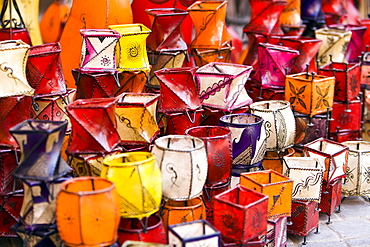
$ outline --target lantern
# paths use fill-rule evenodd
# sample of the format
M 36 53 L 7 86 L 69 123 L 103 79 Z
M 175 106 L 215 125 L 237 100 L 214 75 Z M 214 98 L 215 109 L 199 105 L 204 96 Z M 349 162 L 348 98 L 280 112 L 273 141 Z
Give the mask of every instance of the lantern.
M 193 111 L 192 110 L 180 112 L 176 112 L 166 113 L 162 114 L 161 118 L 165 125 L 164 130 L 164 134 L 167 135 L 184 135 L 187 129 L 194 127 L 199 126 L 203 117 L 203 114 L 204 110 L 202 109 L 198 109 Z
M 117 233 L 120 217 L 119 197 L 115 185 L 111 182 L 105 179 L 93 177 L 83 177 L 66 180 L 61 186 L 57 199 L 56 212 L 57 226 L 60 237 L 66 245 L 73 246 L 100 246 L 114 244 L 117 240 Z
M 12 226 L 18 223 L 19 218 L 23 200 L 23 193 L 21 193 L 18 189 L 18 191 L 14 193 L 10 193 L 6 195 L 0 195 L 0 216 L 3 220 L 0 223 L 0 237 L 17 237 L 17 235 L 12 231 L 11 226 Z
M 18 145 L 16 141 L 12 136 L 9 131 L 10 128 L 30 118 L 31 113 L 32 97 L 23 95 L 21 96 L 12 96 L 1 98 L 0 96 L 0 109 L 2 109 L 0 112 L 0 145 L 5 146 L 10 146 L 17 147 Z
M 362 104 L 361 100 L 354 100 L 349 102 L 344 103 L 340 102 L 334 102 L 333 107 L 332 113 L 332 117 L 334 120 L 330 122 L 329 131 L 333 133 L 337 131 L 356 131 L 361 129 L 362 108 Z
M 303 146 L 303 151 L 306 156 L 318 159 L 320 163 L 325 166 L 323 181 L 330 182 L 338 178 L 345 177 L 345 173 L 347 168 L 348 160 L 348 147 L 342 144 L 322 138 L 319 138 L 314 141 L 307 144 Z
M 146 40 L 151 32 L 151 30 L 141 24 L 124 24 L 120 25 L 113 25 L 109 26 L 110 29 L 115 30 L 121 35 L 118 46 L 117 52 L 117 56 L 118 70 L 124 71 L 141 70 L 147 72 L 150 70 L 148 58 L 146 48 Z
M 318 66 L 320 67 L 329 63 L 329 55 L 332 54 L 332 61 L 337 62 L 345 62 L 345 56 L 348 44 L 351 38 L 351 31 L 347 30 L 333 29 L 325 27 L 320 29 L 315 30 L 315 36 L 317 39 L 324 40 L 318 52 Z
M 15 170 L 18 164 L 17 159 L 20 155 L 19 149 L 13 149 L 5 147 L 0 147 L 0 168 L 1 166 L 0 173 L 0 198 L 5 197 L 10 194 L 12 194 L 15 189 L 21 189 L 20 186 L 15 186 L 15 182 L 13 177 L 12 176 L 13 171 Z M 1 228 L 0 231 L 1 233 Z
M 142 143 L 146 144 L 152 142 L 159 132 L 159 128 L 157 124 L 156 115 L 156 108 L 159 95 L 153 94 L 144 94 L 124 93 L 118 97 L 118 100 L 115 112 L 117 123 L 117 130 L 120 136 L 121 144 L 138 144 Z
M 336 209 L 338 209 L 337 213 L 338 212 L 340 212 L 340 208 L 342 193 L 342 180 L 343 179 L 339 178 L 333 180 L 329 182 L 325 181 L 323 182 L 322 191 L 322 195 L 320 205 L 320 212 L 328 215 L 328 221 L 325 223 L 329 224 L 331 223 L 330 218 Z
M 112 70 L 113 72 L 116 68 L 116 45 L 120 36 L 118 32 L 114 30 L 104 29 L 81 29 L 80 32 L 83 38 L 81 53 L 80 64 L 79 69 L 83 71 L 87 71 L 91 70 L 96 71 L 107 71 Z
M 331 132 L 330 135 L 330 140 L 341 143 L 342 142 L 350 141 L 361 140 L 362 136 L 362 130 L 360 129 L 354 131 L 350 131 L 337 129 L 337 131 L 335 132 Z
M 158 211 L 160 205 L 162 194 L 162 180 L 160 171 L 155 159 L 154 155 L 148 152 L 127 152 L 106 157 L 103 162 L 103 167 L 100 176 L 114 182 L 120 196 L 121 212 L 121 217 L 126 218 L 140 218 L 147 217 L 157 211 Z
M 288 0 L 286 5 L 279 18 L 279 22 L 283 31 L 286 36 L 297 35 L 301 35 L 304 30 L 305 26 L 303 24 L 302 26 L 301 13 L 301 4 L 299 0 Z
M 230 63 L 231 59 L 231 53 L 233 49 L 230 42 L 217 49 L 201 48 L 195 49 L 191 49 L 191 53 L 193 56 L 196 66 L 203 66 L 209 63 L 213 62 Z
M 220 232 L 216 229 L 211 224 L 204 220 L 199 220 L 197 221 L 187 222 L 174 225 L 171 225 L 168 227 L 169 231 L 168 237 L 169 241 L 168 241 L 170 245 L 175 246 L 183 246 L 183 247 L 196 245 L 214 247 L 221 246 L 221 239 Z
M 26 64 L 27 58 L 29 51 L 30 46 L 22 41 L 20 40 L 7 40 L 5 41 L 0 41 L 0 80 L 1 82 L 0 97 L 4 97 L 20 95 L 26 95 L 31 96 L 34 94 L 34 90 L 29 84 L 26 77 Z
M 9 130 L 18 143 L 21 151 L 20 164 L 13 173 L 14 178 L 27 179 L 41 181 L 52 181 L 68 173 L 70 169 L 66 162 L 61 157 L 60 153 L 67 126 L 67 122 L 63 121 L 45 121 L 29 119 L 18 124 Z
M 346 172 L 346 178 L 342 186 L 342 194 L 345 196 L 365 196 L 369 197 L 370 187 L 367 181 L 367 172 L 370 166 L 368 157 L 370 154 L 370 142 L 366 141 L 349 141 L 341 143 L 349 147 L 348 156 L 348 164 Z
M 263 87 L 282 87 L 285 85 L 285 81 L 286 75 L 290 73 L 294 63 L 299 54 L 299 51 L 286 47 L 277 45 L 273 45 L 268 43 L 261 43 L 258 47 L 258 58 L 259 56 L 258 64 L 258 68 L 255 75 L 253 77 L 261 83 Z
M 301 17 L 304 25 L 306 25 L 306 28 L 302 36 L 314 37 L 315 35 L 315 30 L 322 27 L 326 25 L 325 19 L 325 15 L 322 10 L 322 0 L 301 0 Z
M 163 197 L 167 199 L 176 200 L 187 200 L 199 196 L 202 192 L 203 187 L 206 181 L 208 166 L 206 149 L 202 140 L 196 137 L 179 135 L 167 135 L 159 138 L 154 141 L 154 145 L 152 151 L 157 161 L 162 172 L 163 187 Z
M 141 93 L 145 91 L 145 86 L 148 81 L 147 72 L 138 70 L 134 71 L 119 71 L 118 74 L 119 84 L 117 84 L 117 86 L 114 91 L 116 96 L 124 92 Z
M 285 98 L 285 92 L 284 88 L 266 88 L 259 86 L 257 81 L 255 84 L 252 84 L 250 90 L 247 91 L 251 98 L 252 98 L 253 102 L 259 101 L 274 100 L 284 100 Z
M 290 108 L 290 103 L 287 101 L 282 101 L 273 100 L 269 101 L 264 101 L 256 102 L 250 105 L 251 113 L 263 118 L 266 129 L 267 141 L 267 151 L 280 151 L 292 146 L 294 144 L 295 132 L 295 126 L 294 117 L 293 113 Z
M 180 223 L 196 221 L 196 220 L 205 219 L 206 215 L 206 212 L 202 197 L 199 196 L 188 200 L 180 201 L 167 200 L 163 200 L 160 211 L 160 215 L 163 220 L 163 224 L 167 230 L 169 225 L 172 225 Z
M 273 246 L 283 246 L 287 244 L 287 218 L 289 217 L 278 217 L 280 218 L 272 219 L 268 219 L 267 224 L 267 231 L 266 238 L 267 242 Z
M 208 167 L 208 171 L 207 175 L 206 184 L 213 184 L 213 185 L 227 182 L 230 177 L 232 159 L 231 152 L 231 133 L 229 129 L 224 127 L 214 126 L 198 126 L 186 130 L 186 134 L 199 138 L 203 141 L 207 152 Z
M 260 166 L 266 151 L 266 131 L 263 125 L 264 120 L 260 117 L 255 115 L 244 113 L 246 114 L 236 114 L 226 115 L 220 118 L 219 125 L 228 127 L 231 132 L 233 161 L 233 169 L 247 169 Z M 233 171 L 232 174 L 234 176 L 240 176 L 238 172 Z
M 202 107 L 204 110 L 204 111 L 201 123 L 201 125 L 218 125 L 219 121 L 222 116 L 227 115 L 234 114 L 245 113 L 248 111 L 249 107 L 247 106 L 230 111 L 225 111 L 220 109 L 204 106 Z
M 36 46 L 32 46 L 29 51 L 26 67 L 26 77 L 31 87 L 35 88 L 35 95 L 49 95 L 64 94 L 67 92 L 63 72 L 61 65 L 60 58 L 61 47 L 59 43 L 50 43 Z
M 206 220 L 212 224 L 214 223 L 214 201 L 215 203 L 214 196 L 215 196 L 225 191 L 230 189 L 230 181 L 231 183 L 230 179 L 229 181 L 223 184 L 219 184 L 211 185 L 205 184 L 203 190 L 203 194 L 204 202 L 206 209 Z
M 116 129 L 117 125 L 114 112 L 117 100 L 114 98 L 94 98 L 90 99 L 82 99 L 76 100 L 66 107 L 67 113 L 71 120 L 72 128 L 69 145 L 67 151 L 70 153 L 103 153 L 112 151 L 118 144 L 120 140 L 119 135 Z
M 286 157 L 291 157 L 295 155 L 295 149 L 293 148 L 288 148 L 283 151 L 277 151 L 279 152 L 273 151 L 267 151 L 262 161 L 262 165 L 265 171 L 266 170 L 273 170 L 279 173 L 283 174 L 283 158 Z
M 245 243 L 254 238 L 267 232 L 267 212 L 268 196 L 257 192 L 239 185 L 234 188 L 226 191 L 214 197 L 214 226 L 221 232 L 222 236 L 226 237 L 238 243 Z
M 252 99 L 248 95 L 244 87 L 252 70 L 252 66 L 248 66 L 226 63 L 218 63 L 214 62 L 203 66 L 197 70 L 195 76 L 196 76 L 198 93 L 200 99 L 203 106 L 207 106 L 228 111 L 243 107 L 252 103 Z
M 134 218 L 128 219 L 130 218 L 121 218 L 118 231 L 118 239 L 121 245 L 127 241 L 139 241 L 156 243 L 160 243 L 164 244 L 167 243 L 167 235 L 164 228 L 161 217 L 155 214 L 153 214 L 147 218 L 147 223 L 144 228 L 142 224 L 138 219 Z
M 305 157 L 284 157 L 283 168 L 283 174 L 293 180 L 293 184 L 292 197 L 293 200 L 304 200 L 315 201 L 320 202 L 321 192 L 321 188 L 323 176 L 324 168 L 317 158 Z
M 330 108 L 333 106 L 334 96 L 335 78 L 322 75 L 318 75 L 306 73 L 300 73 L 286 76 L 285 89 L 285 100 L 289 101 L 291 105 L 294 105 L 294 110 L 300 113 L 306 114 L 311 116 L 327 112 L 329 107 Z

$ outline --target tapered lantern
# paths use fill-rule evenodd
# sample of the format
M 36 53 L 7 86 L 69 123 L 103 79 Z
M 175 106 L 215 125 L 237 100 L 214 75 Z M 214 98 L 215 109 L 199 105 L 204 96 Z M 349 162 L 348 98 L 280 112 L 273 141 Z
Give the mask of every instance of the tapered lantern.
M 103 167 L 100 176 L 114 182 L 120 195 L 121 213 L 121 217 L 126 218 L 140 218 L 147 217 L 159 210 L 162 194 L 162 179 L 160 170 L 154 156 L 148 152 L 127 152 L 106 157 L 103 162 Z
M 267 170 L 265 171 L 261 171 L 249 173 L 242 173 L 240 179 L 240 185 L 248 188 L 253 189 L 258 192 L 269 196 L 268 204 L 267 217 L 272 219 L 277 218 L 283 216 L 291 216 L 291 206 L 292 194 L 293 180 L 292 180 L 285 176 L 272 170 Z
M 27 58 L 29 51 L 30 46 L 22 41 L 20 40 L 7 40 L 5 41 L 0 41 L 0 80 L 1 82 L 0 97 L 14 96 L 19 95 L 27 95 L 31 96 L 34 94 L 34 90 L 29 84 L 26 77 L 26 64 Z
M 24 179 L 47 181 L 51 181 L 68 173 L 70 169 L 66 162 L 61 157 L 60 152 L 67 125 L 67 122 L 63 121 L 50 121 L 32 120 L 30 119 L 18 124 L 10 129 L 10 132 L 17 141 L 21 150 L 20 164 L 13 173 L 13 176 L 17 178 Z
M 172 200 L 187 200 L 199 196 L 201 193 L 206 180 L 208 167 L 207 155 L 203 141 L 197 137 L 177 135 L 168 135 L 156 139 L 152 151 L 157 161 L 162 172 L 163 186 L 163 197 Z
M 31 47 L 29 53 L 26 68 L 26 77 L 31 87 L 35 88 L 35 95 L 50 95 L 63 94 L 67 92 L 63 72 L 61 65 L 60 58 L 61 47 L 59 43 L 48 43 L 50 44 L 45 44 Z
M 234 114 L 226 115 L 220 118 L 219 125 L 228 127 L 231 132 L 233 161 L 233 176 L 239 176 L 238 169 L 247 169 L 261 166 L 262 161 L 265 154 L 266 148 L 266 131 L 263 122 L 265 121 L 260 117 L 255 115 L 244 113 L 246 114 Z
M 208 222 L 204 220 L 197 220 L 199 221 L 187 222 L 169 226 L 169 235 L 168 233 L 169 244 L 173 246 L 183 246 L 183 247 L 196 245 L 207 246 L 211 247 L 221 246 L 221 237 L 220 232 L 216 229 Z
M 258 69 L 254 77 L 261 83 L 263 87 L 282 87 L 285 85 L 285 81 L 286 75 L 290 73 L 294 63 L 299 54 L 298 51 L 287 47 L 265 43 L 263 43 L 258 45 L 258 58 L 259 56 L 258 65 L 259 63 Z
M 311 116 L 327 112 L 333 105 L 334 99 L 335 77 L 330 77 L 322 75 L 318 75 L 306 73 L 300 73 L 286 76 L 285 89 L 285 100 L 289 101 L 291 105 L 294 105 L 294 110 L 301 113 L 306 114 Z
M 124 71 L 141 70 L 147 72 L 150 70 L 148 58 L 146 48 L 146 40 L 151 32 L 151 30 L 141 24 L 125 24 L 121 25 L 113 25 L 109 26 L 110 29 L 115 30 L 121 35 L 118 45 L 117 52 L 117 62 L 118 70 Z
M 210 185 L 214 185 L 226 183 L 230 179 L 232 159 L 231 148 L 232 150 L 231 141 L 231 133 L 229 129 L 225 127 L 215 126 L 197 126 L 199 127 L 194 127 L 187 130 L 186 134 L 196 137 L 200 138 L 204 143 L 207 153 L 208 166 L 208 170 L 206 184 Z
M 140 94 L 127 93 L 120 95 L 115 111 L 117 122 L 117 129 L 121 140 L 121 144 L 143 144 L 151 143 L 156 136 L 159 132 L 159 128 L 157 124 L 156 116 L 156 112 L 157 102 L 160 95 L 152 94 Z
M 144 228 L 142 224 L 139 219 L 133 218 L 132 219 L 126 218 L 121 218 L 118 231 L 118 239 L 121 245 L 127 241 L 140 241 L 154 243 L 160 243 L 164 244 L 167 243 L 167 235 L 164 228 L 161 217 L 156 214 L 152 214 L 154 215 L 149 216 L 147 220 L 147 224 Z
M 112 151 L 118 144 L 120 140 L 119 135 L 116 129 L 117 125 L 115 115 L 115 106 L 118 100 L 114 98 L 99 98 L 93 99 L 79 99 L 70 104 L 66 107 L 67 113 L 70 118 L 72 125 L 72 130 L 69 145 L 67 151 L 70 153 L 103 153 Z
M 161 87 L 161 97 L 159 101 L 158 110 L 162 112 L 170 112 L 191 110 L 195 110 L 201 107 L 201 103 L 197 93 L 194 76 L 197 68 L 195 67 L 187 67 L 183 68 L 179 68 L 163 69 L 155 72 L 155 74 L 159 80 Z
M 317 158 L 305 157 L 284 157 L 283 174 L 293 180 L 292 200 L 304 200 L 315 201 L 320 202 L 322 181 L 323 177 L 324 167 Z
M 231 41 L 231 38 L 227 31 L 225 19 L 226 15 L 227 1 L 197 1 L 187 9 L 195 27 L 195 36 L 190 46 L 193 49 L 199 48 L 216 49 L 220 48 Z
M 342 144 L 322 138 L 320 138 L 303 146 L 303 149 L 305 156 L 316 158 L 325 166 L 325 170 L 323 180 L 327 182 L 330 182 L 338 178 L 345 177 L 345 173 L 347 168 L 348 162 L 348 147 Z
M 369 162 L 370 150 L 370 142 L 366 141 L 349 141 L 341 143 L 349 147 L 348 164 L 346 172 L 346 178 L 342 186 L 342 194 L 345 196 L 369 196 L 370 187 L 367 181 L 367 172 L 370 166 Z
M 214 222 L 214 226 L 220 231 L 222 235 L 238 243 L 245 243 L 254 238 L 266 233 L 267 231 L 267 216 L 268 196 L 257 192 L 239 185 L 234 188 L 226 191 L 216 196 L 215 195 L 214 214 L 215 219 Z
M 252 99 L 248 95 L 244 86 L 252 70 L 252 66 L 239 65 L 227 63 L 210 63 L 196 70 L 196 74 L 198 94 L 203 106 L 207 106 L 228 111 L 243 107 L 252 103 Z
M 264 119 L 264 126 L 266 127 L 267 137 L 267 151 L 276 151 L 283 150 L 290 147 L 294 144 L 295 132 L 295 126 L 294 117 L 293 113 L 290 108 L 290 103 L 286 101 L 280 101 L 273 100 L 269 101 L 264 101 L 256 102 L 250 105 L 251 113 L 252 113 L 261 117 Z
M 14 182 L 14 178 L 12 176 L 13 171 L 15 170 L 18 164 L 17 162 L 17 158 L 18 158 L 20 154 L 19 150 L 13 150 L 10 148 L 5 147 L 1 147 L 0 150 L 0 165 L 2 168 L 0 171 L 0 198 L 1 198 L 10 194 L 16 189 L 21 189 L 20 186 L 13 188 L 15 186 Z M 1 233 L 1 228 L 0 231 Z
M 73 246 L 101 246 L 113 244 L 117 241 L 117 233 L 120 217 L 120 212 L 119 197 L 115 185 L 106 179 L 89 177 L 82 177 L 68 180 L 62 184 L 57 199 L 56 212 L 57 226 L 60 237 L 66 245 Z
M 203 114 L 204 110 L 202 109 L 198 109 L 193 111 L 191 109 L 190 111 L 176 112 L 165 113 L 162 115 L 162 119 L 165 124 L 165 128 L 164 133 L 166 135 L 170 134 L 175 135 L 184 135 L 187 129 L 194 127 L 199 126 L 203 117 Z
M 327 64 L 330 62 L 329 55 L 332 54 L 332 61 L 337 62 L 345 62 L 345 56 L 347 49 L 348 43 L 350 42 L 352 33 L 348 30 L 334 29 L 325 27 L 315 31 L 315 36 L 317 39 L 324 40 L 318 52 L 318 63 L 319 67 Z
M 8 97 L 0 98 L 0 109 L 2 109 L 0 112 L 0 145 L 5 146 L 12 146 L 17 147 L 18 145 L 16 141 L 12 136 L 9 131 L 10 128 L 30 118 L 31 113 L 32 97 L 28 96 L 10 96 Z
M 116 70 L 116 45 L 120 36 L 118 32 L 114 30 L 104 29 L 81 29 L 80 32 L 83 38 L 81 53 L 80 64 L 79 69 L 84 71 L 93 70 L 97 71 Z

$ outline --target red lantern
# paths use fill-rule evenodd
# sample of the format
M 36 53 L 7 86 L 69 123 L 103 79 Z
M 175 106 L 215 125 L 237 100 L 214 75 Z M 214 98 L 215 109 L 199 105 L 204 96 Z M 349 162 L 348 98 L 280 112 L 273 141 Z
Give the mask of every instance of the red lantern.
M 201 122 L 203 113 L 204 111 L 203 109 L 199 109 L 197 110 L 191 111 L 177 112 L 169 113 L 165 113 L 162 115 L 162 119 L 165 123 L 165 127 L 164 134 L 169 135 L 167 134 L 172 134 L 183 135 L 187 129 L 194 127 L 199 126 Z
M 323 182 L 322 191 L 322 195 L 320 204 L 320 208 L 321 212 L 328 215 L 328 222 L 326 223 L 330 223 L 330 218 L 333 213 L 337 208 L 339 212 L 340 210 L 341 199 L 342 193 L 342 179 L 340 178 L 329 182 Z
M 230 179 L 229 181 L 223 184 L 209 185 L 205 184 L 203 190 L 203 194 L 204 202 L 206 209 L 206 218 L 210 223 L 214 224 L 214 204 L 215 202 L 214 197 L 217 195 L 230 189 Z
M 0 147 L 0 168 L 1 166 L 0 173 L 0 196 L 5 196 L 10 194 L 16 189 L 20 189 L 22 188 L 19 183 L 16 188 L 12 188 L 15 186 L 15 182 L 13 177 L 12 174 L 18 164 L 18 160 L 17 159 L 20 155 L 20 153 L 18 149 L 12 149 L 4 147 Z
M 339 131 L 343 132 L 344 131 L 356 131 L 361 129 L 362 104 L 360 100 L 354 100 L 346 103 L 334 102 L 333 107 L 332 113 L 332 117 L 334 120 L 330 122 L 329 132 L 333 133 Z
M 14 231 L 10 228 L 17 223 L 18 223 L 19 218 L 23 200 L 23 194 L 18 192 L 19 193 L 11 193 L 7 195 L 0 195 L 0 218 L 2 219 L 0 222 L 0 237 L 17 237 L 17 235 L 13 232 Z

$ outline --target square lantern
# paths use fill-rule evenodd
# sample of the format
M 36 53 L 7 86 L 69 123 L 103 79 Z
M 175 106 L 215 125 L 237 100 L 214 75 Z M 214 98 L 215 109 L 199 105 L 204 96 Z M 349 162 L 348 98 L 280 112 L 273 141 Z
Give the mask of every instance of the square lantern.
M 196 246 L 213 247 L 220 246 L 221 242 L 221 236 L 219 231 L 213 226 L 205 220 L 196 220 L 198 221 L 187 222 L 174 225 L 168 225 L 168 241 L 171 246 L 185 247 L 190 246 Z
M 345 177 L 345 173 L 347 168 L 348 160 L 348 147 L 342 144 L 324 138 L 320 138 L 303 146 L 304 155 L 308 157 L 317 158 L 321 164 L 325 165 L 323 180 L 327 182 L 333 181 L 338 178 Z
M 334 121 L 330 121 L 329 128 L 329 132 L 344 131 L 356 131 L 362 128 L 361 124 L 362 114 L 362 104 L 361 100 L 355 100 L 348 102 L 344 103 L 340 102 L 334 102 L 331 116 Z
M 324 181 L 323 183 L 322 190 L 322 196 L 320 204 L 320 212 L 328 215 L 328 220 L 327 224 L 331 223 L 330 222 L 330 217 L 334 212 L 337 209 L 339 213 L 340 210 L 340 206 L 342 198 L 342 180 L 341 178 L 328 182 Z
M 230 189 L 231 180 L 229 178 L 229 181 L 225 183 L 221 184 L 212 185 L 206 184 L 205 185 L 203 189 L 203 198 L 206 209 L 206 218 L 209 223 L 214 224 L 214 204 L 215 202 L 214 197 L 217 195 Z
M 308 73 L 300 73 L 286 76 L 285 87 L 285 100 L 290 102 L 291 105 L 294 105 L 294 110 L 300 113 L 306 114 L 311 116 L 327 112 L 333 105 L 334 99 L 335 77 L 330 77 L 319 75 L 312 74 Z
M 284 157 L 283 168 L 283 174 L 293 180 L 292 200 L 304 200 L 315 201 L 320 202 L 321 194 L 321 190 L 324 168 L 317 158 L 305 157 Z
M 322 40 L 323 42 L 318 52 L 318 66 L 320 67 L 325 65 L 332 61 L 337 62 L 345 62 L 345 56 L 347 49 L 348 43 L 350 42 L 352 33 L 348 30 L 344 30 L 325 27 L 315 30 L 315 35 L 316 39 Z M 332 54 L 332 57 L 329 55 Z
M 252 99 L 248 95 L 245 89 L 245 85 L 252 70 L 252 66 L 241 65 L 226 63 L 221 63 L 213 62 L 199 68 L 195 73 L 198 93 L 202 105 L 224 110 L 229 111 L 246 106 L 252 103 Z
M 292 190 L 293 185 L 293 181 L 287 177 L 279 173 L 272 170 L 261 171 L 248 173 L 242 173 L 240 177 L 240 185 L 254 190 L 260 193 L 267 195 L 269 199 L 268 202 L 268 206 L 267 217 L 270 219 L 276 218 L 284 216 L 290 216 L 291 212 Z
M 319 225 L 319 211 L 320 211 L 318 203 L 314 201 L 296 200 L 292 200 L 292 211 L 291 215 L 290 220 L 293 224 L 288 225 L 287 228 L 288 233 L 291 234 L 301 236 L 306 236 L 315 229 L 319 230 L 318 229 Z
M 266 129 L 267 135 L 267 151 L 281 151 L 292 146 L 293 146 L 295 137 L 295 122 L 293 113 L 290 107 L 290 103 L 287 101 L 271 100 L 269 101 L 265 101 L 255 102 L 250 105 L 250 109 L 251 113 L 261 117 L 264 119 L 264 125 Z
M 218 49 L 203 48 L 195 49 L 191 49 L 191 53 L 193 56 L 196 66 L 203 66 L 209 63 L 213 62 L 230 63 L 231 59 L 231 55 L 233 48 L 230 41 L 230 43 L 225 44 L 221 47 Z
M 370 142 L 366 141 L 349 141 L 341 143 L 349 147 L 348 164 L 346 172 L 346 177 L 342 186 L 342 194 L 345 196 L 363 196 L 370 197 L 370 182 L 369 178 L 370 166 Z
M 268 196 L 257 192 L 251 189 L 238 185 L 234 188 L 226 191 L 214 197 L 214 226 L 221 232 L 222 236 L 226 237 L 238 243 L 244 244 L 256 237 L 267 233 L 267 216 Z
M 285 98 L 285 92 L 284 88 L 264 88 L 259 85 L 256 84 L 251 86 L 250 90 L 247 91 L 248 95 L 252 98 L 253 102 L 259 101 L 274 100 L 284 100 Z
M 116 70 L 116 45 L 120 37 L 120 35 L 117 31 L 108 29 L 80 29 L 80 33 L 83 39 L 82 44 L 80 62 L 79 69 L 83 71 L 99 71 Z
M 345 102 L 354 100 L 358 99 L 360 94 L 361 88 L 360 79 L 361 81 L 361 68 L 359 63 L 346 63 L 332 62 L 318 69 L 318 74 L 330 77 L 335 77 L 334 101 L 345 101 Z
M 329 139 L 340 143 L 348 141 L 357 141 L 362 139 L 362 129 L 360 129 L 355 131 L 351 131 L 341 130 L 339 129 L 335 132 L 333 132 L 329 133 Z
M 157 103 L 160 96 L 156 94 L 144 93 L 140 94 L 128 93 L 124 93 L 118 96 L 118 101 L 115 110 L 115 114 L 117 122 L 117 130 L 121 140 L 120 144 L 150 144 L 159 133 L 159 128 L 157 122 L 156 115 Z

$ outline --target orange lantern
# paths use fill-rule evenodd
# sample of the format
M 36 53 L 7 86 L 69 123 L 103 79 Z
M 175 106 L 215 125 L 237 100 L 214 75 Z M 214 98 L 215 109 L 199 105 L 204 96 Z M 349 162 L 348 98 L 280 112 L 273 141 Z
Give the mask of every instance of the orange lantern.
M 56 214 L 58 232 L 64 243 L 69 246 L 109 246 L 117 241 L 117 234 L 120 217 L 119 208 L 120 210 L 119 197 L 114 184 L 107 180 L 101 178 L 87 177 L 82 177 L 68 180 L 62 183 L 60 191 L 57 197 Z
M 283 172 L 283 157 L 291 157 L 295 155 L 295 149 L 293 148 L 288 148 L 281 152 L 271 151 L 267 151 L 262 161 L 262 166 L 263 166 L 265 170 L 273 170 L 277 172 L 282 174 Z

